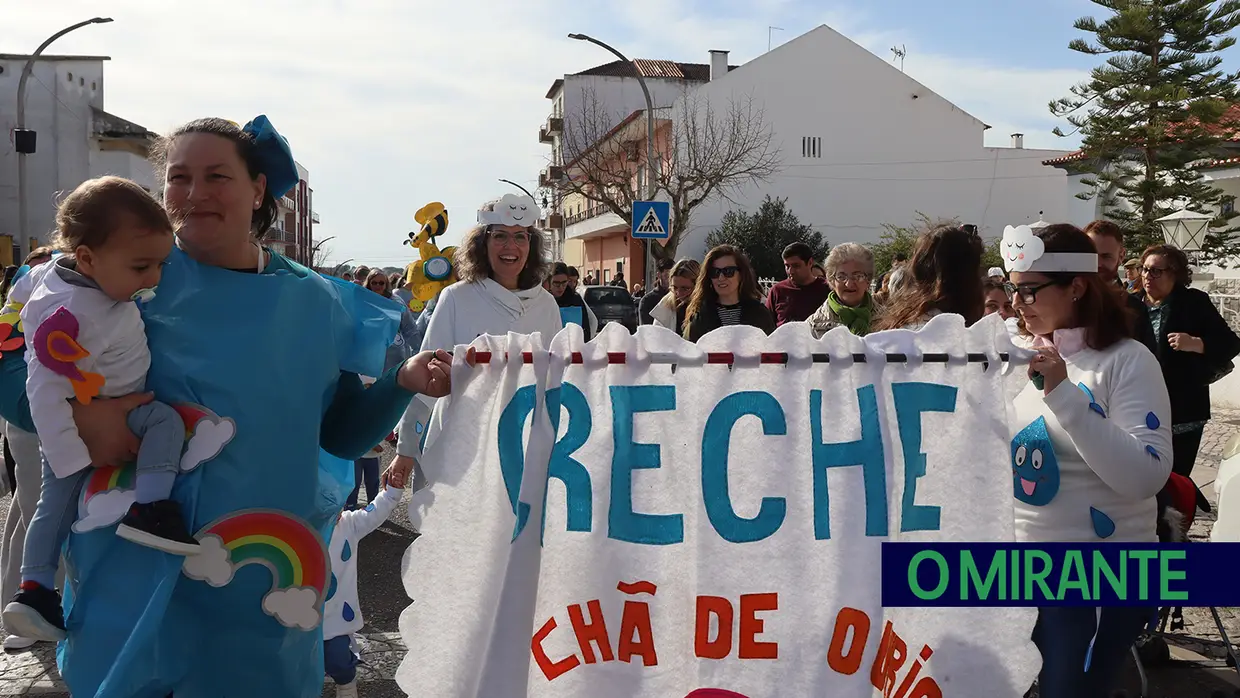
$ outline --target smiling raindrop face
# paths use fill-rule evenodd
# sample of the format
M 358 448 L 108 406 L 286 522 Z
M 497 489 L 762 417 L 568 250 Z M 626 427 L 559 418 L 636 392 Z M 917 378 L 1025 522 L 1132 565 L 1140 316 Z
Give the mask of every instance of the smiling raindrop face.
M 1060 475 L 1058 463 L 1049 438 L 1044 417 L 1039 417 L 1019 432 L 1011 443 L 1014 495 L 1017 500 L 1033 506 L 1045 506 L 1056 496 L 1060 483 Z

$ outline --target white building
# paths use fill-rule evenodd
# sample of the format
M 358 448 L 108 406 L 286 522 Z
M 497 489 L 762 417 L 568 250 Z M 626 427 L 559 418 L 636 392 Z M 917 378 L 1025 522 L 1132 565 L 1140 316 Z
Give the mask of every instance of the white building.
M 18 261 L 33 248 L 47 243 L 52 234 L 57 198 L 90 177 L 112 174 L 128 177 L 153 192 L 156 184 L 146 158 L 156 136 L 145 128 L 105 111 L 103 66 L 108 57 L 41 55 L 35 62 L 26 86 L 25 128 L 36 131 L 37 151 L 25 156 L 27 170 L 28 240 L 21 240 L 18 195 L 17 155 L 12 137 L 0 142 L 0 236 L 11 237 L 13 259 Z M 0 54 L 0 129 L 11 135 L 16 125 L 17 86 L 28 55 Z M 0 243 L 0 261 L 10 261 L 8 243 Z
M 762 110 L 783 158 L 780 173 L 732 197 L 733 203 L 718 196 L 696 208 L 676 256 L 701 258 L 705 251 L 705 238 L 732 208 L 754 212 L 765 196 L 786 197 L 790 210 L 833 243 L 878 241 L 884 224 L 910 225 L 919 214 L 976 224 L 984 237 L 997 237 L 1008 224 L 1063 219 L 1067 202 L 1065 173 L 1041 162 L 1064 155 L 1066 151 L 1024 149 L 1022 135 L 1012 134 L 1012 147 L 997 148 L 984 146 L 985 124 L 867 50 L 825 25 L 737 67 L 728 67 L 727 51 L 711 51 L 708 80 L 693 87 L 688 99 L 725 114 L 733 101 L 750 99 Z M 584 220 L 572 215 L 566 234 L 569 249 L 574 241 L 626 234 L 628 222 L 602 212 Z M 681 101 L 670 118 L 678 121 L 686 103 Z

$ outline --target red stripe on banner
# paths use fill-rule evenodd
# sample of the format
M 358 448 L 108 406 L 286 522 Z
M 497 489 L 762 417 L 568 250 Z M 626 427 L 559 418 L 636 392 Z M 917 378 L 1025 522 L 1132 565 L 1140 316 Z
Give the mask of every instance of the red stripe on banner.
M 607 352 L 607 359 L 609 364 L 626 364 L 626 354 L 622 352 Z
M 760 363 L 765 364 L 785 364 L 788 360 L 788 355 L 785 353 L 773 353 L 765 352 L 760 355 Z
M 490 352 L 475 352 L 474 360 L 476 364 L 486 364 L 490 362 L 492 356 Z
M 718 353 L 712 352 L 707 354 L 707 359 L 706 363 L 711 364 L 730 364 L 734 363 L 734 354 L 730 352 L 726 353 Z

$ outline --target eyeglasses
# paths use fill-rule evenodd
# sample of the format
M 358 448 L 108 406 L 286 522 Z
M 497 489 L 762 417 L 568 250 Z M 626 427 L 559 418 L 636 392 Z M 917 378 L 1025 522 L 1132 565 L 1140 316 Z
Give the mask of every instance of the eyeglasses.
M 842 273 L 835 274 L 831 279 L 837 283 L 844 283 L 851 282 L 859 284 L 869 283 L 872 277 L 869 273 L 859 272 L 850 275 Z
M 1144 275 L 1149 277 L 1152 279 L 1158 279 L 1165 273 L 1171 271 L 1167 268 L 1149 267 L 1142 267 L 1140 271 Z
M 1003 285 L 1003 289 L 1009 301 L 1019 298 L 1024 305 L 1031 305 L 1035 303 L 1039 291 L 1052 286 L 1060 285 L 1064 285 L 1065 282 L 1058 280 L 1053 280 L 1044 283 L 1030 286 L 1024 285 L 1018 286 L 1009 282 Z
M 551 286 L 555 288 L 563 288 L 567 286 L 569 282 L 567 279 L 560 281 L 552 280 L 550 283 Z
M 733 266 L 715 267 L 711 267 L 708 272 L 708 278 L 714 280 L 721 276 L 730 279 L 736 276 L 740 271 L 738 266 L 731 265 Z
M 487 234 L 495 243 L 502 246 L 512 242 L 519 246 L 525 246 L 529 244 L 530 240 L 530 235 L 526 232 L 518 232 L 512 233 L 505 231 L 492 231 Z

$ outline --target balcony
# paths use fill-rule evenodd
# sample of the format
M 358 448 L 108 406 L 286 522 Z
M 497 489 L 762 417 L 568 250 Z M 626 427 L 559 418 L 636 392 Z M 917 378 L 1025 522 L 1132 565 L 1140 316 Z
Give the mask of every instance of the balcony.
M 291 241 L 293 237 L 292 233 L 288 232 L 280 225 L 273 225 L 268 231 L 264 237 L 264 240 L 268 242 L 284 242 Z
M 564 217 L 558 213 L 550 213 L 539 221 L 539 228 L 546 230 L 557 230 L 563 228 L 564 224 Z
M 545 188 L 558 188 L 562 179 L 564 178 L 564 171 L 562 167 L 555 165 L 550 165 L 540 172 L 539 179 L 539 186 Z
M 319 224 L 320 222 L 319 213 L 311 211 L 311 218 L 312 224 Z
M 583 239 L 601 236 L 629 230 L 630 223 L 614 213 L 609 207 L 596 203 L 591 203 L 579 212 L 565 216 L 565 238 L 570 239 Z
M 564 123 L 563 117 L 550 116 L 547 120 L 539 129 L 539 142 L 547 144 L 554 143 L 556 136 L 562 134 Z

